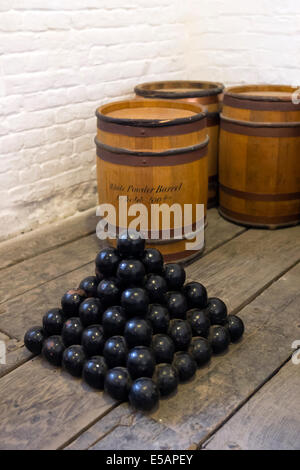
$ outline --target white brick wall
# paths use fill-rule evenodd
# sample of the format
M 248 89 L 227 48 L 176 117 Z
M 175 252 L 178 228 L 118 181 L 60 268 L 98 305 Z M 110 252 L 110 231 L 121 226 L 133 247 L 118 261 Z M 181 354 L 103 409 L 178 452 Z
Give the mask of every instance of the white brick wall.
M 300 0 L 192 0 L 194 13 L 191 17 L 189 31 L 193 41 L 193 47 L 188 49 L 188 74 L 190 79 L 202 78 L 222 81 L 226 84 L 253 83 L 283 83 L 300 85 Z
M 136 83 L 148 80 L 183 78 L 217 80 L 228 84 L 244 82 L 271 82 L 300 83 L 300 4 L 299 0 L 193 0 L 128 0 L 0 0 L 0 108 L 2 117 L 0 123 L 0 240 L 74 214 L 96 204 L 96 192 L 94 139 L 96 123 L 94 112 L 96 107 L 108 101 L 129 97 Z

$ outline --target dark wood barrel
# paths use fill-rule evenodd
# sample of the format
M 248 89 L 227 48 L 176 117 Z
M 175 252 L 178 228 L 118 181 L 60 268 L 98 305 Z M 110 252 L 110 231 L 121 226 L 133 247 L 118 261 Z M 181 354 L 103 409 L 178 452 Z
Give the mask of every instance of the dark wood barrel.
M 149 211 L 148 223 L 150 228 L 151 204 L 179 204 L 183 212 L 185 204 L 204 204 L 206 215 L 207 186 L 207 153 L 209 140 L 207 135 L 205 111 L 198 105 L 164 100 L 128 100 L 107 104 L 97 109 L 97 136 L 95 140 L 97 152 L 97 171 L 99 203 L 111 203 L 116 209 L 118 222 L 119 218 L 119 196 L 128 196 L 128 205 L 143 203 Z M 197 251 L 185 249 L 186 240 L 184 236 L 188 231 L 188 225 L 181 226 L 182 238 L 174 237 L 174 230 L 179 227 L 171 217 L 170 228 L 170 240 L 162 239 L 162 234 L 165 229 L 160 220 L 158 241 L 147 231 L 147 243 L 159 249 L 164 255 L 166 260 L 184 260 L 193 257 L 203 250 L 203 245 Z M 194 231 L 197 220 L 195 215 L 189 228 L 190 232 Z M 117 222 L 117 232 L 122 232 L 123 226 Z M 128 223 L 134 218 L 128 217 Z
M 220 213 L 226 218 L 241 225 L 274 228 L 296 224 L 300 221 L 300 106 L 297 94 L 296 88 L 282 85 L 250 85 L 229 88 L 225 90 L 220 135 L 219 166 Z
M 145 83 L 136 86 L 134 90 L 138 97 L 161 99 L 170 99 L 178 101 L 182 101 L 199 104 L 205 107 L 207 114 L 207 128 L 210 141 L 208 151 L 208 207 L 216 206 L 218 202 L 218 154 L 219 132 L 219 115 L 222 98 L 222 93 L 224 88 L 223 84 L 203 81 L 186 81 L 181 80 L 177 81 L 164 81 Z

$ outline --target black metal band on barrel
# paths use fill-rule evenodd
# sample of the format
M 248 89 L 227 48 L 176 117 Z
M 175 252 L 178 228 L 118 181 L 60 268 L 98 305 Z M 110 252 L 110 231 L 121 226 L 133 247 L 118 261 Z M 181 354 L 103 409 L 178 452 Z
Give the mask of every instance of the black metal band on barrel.
M 239 95 L 235 96 L 225 93 L 223 101 L 224 106 L 227 106 L 236 108 L 253 110 L 262 111 L 283 111 L 281 112 L 290 111 L 300 111 L 300 104 L 295 104 L 290 100 L 278 100 L 278 98 L 267 97 L 261 97 L 264 99 L 259 99 L 259 97 L 251 97 L 247 95 Z
M 241 121 L 230 119 L 221 114 L 221 129 L 234 134 L 238 134 L 250 136 L 261 137 L 300 137 L 300 122 L 285 122 L 275 123 L 255 122 Z
M 178 81 L 153 82 L 145 83 L 138 85 L 134 88 L 136 95 L 145 97 L 146 98 L 179 99 L 201 97 L 212 96 L 220 94 L 223 92 L 224 88 L 223 84 L 219 83 L 195 81 Z M 177 87 L 178 91 L 167 91 L 168 89 Z M 189 88 L 189 91 L 180 91 L 180 88 Z
M 300 219 L 300 213 L 291 215 L 279 216 L 257 216 L 239 213 L 220 206 L 219 209 L 220 214 L 226 216 L 232 220 L 238 222 L 243 222 L 246 224 L 254 225 L 256 224 L 264 226 L 286 224 L 296 222 Z
M 219 125 L 220 121 L 220 114 L 217 112 L 208 112 L 207 115 L 207 127 L 211 127 Z
M 199 160 L 207 155 L 209 139 L 208 136 L 205 141 L 199 145 L 183 148 L 172 149 L 162 152 L 158 152 L 138 151 L 112 147 L 101 143 L 96 137 L 95 140 L 97 152 L 97 156 L 101 159 L 108 162 L 121 165 L 136 166 L 146 167 L 180 165 Z
M 124 135 L 131 137 L 158 137 L 187 134 L 199 131 L 206 127 L 206 122 L 205 115 L 204 113 L 196 120 L 192 120 L 183 122 L 180 120 L 173 120 L 172 123 L 177 122 L 177 125 L 151 126 L 145 126 L 145 123 L 140 123 L 140 125 L 126 125 L 123 123 L 116 123 L 98 116 L 97 123 L 98 129 L 110 133 Z
M 259 201 L 282 201 L 295 200 L 300 199 L 300 192 L 291 193 L 275 194 L 267 194 L 248 192 L 238 190 L 230 188 L 219 183 L 219 188 L 225 193 L 233 196 L 239 198 L 248 200 Z

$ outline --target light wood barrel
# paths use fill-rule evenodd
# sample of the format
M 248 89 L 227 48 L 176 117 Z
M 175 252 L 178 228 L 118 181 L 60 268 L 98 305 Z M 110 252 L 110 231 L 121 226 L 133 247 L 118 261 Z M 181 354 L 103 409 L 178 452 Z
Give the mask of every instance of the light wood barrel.
M 296 88 L 282 85 L 250 85 L 229 88 L 225 90 L 220 135 L 219 166 L 220 213 L 226 218 L 241 225 L 274 228 L 296 224 L 300 221 L 300 101 L 297 97 Z
M 178 101 L 183 101 L 203 105 L 207 112 L 207 128 L 210 141 L 208 151 L 208 207 L 215 207 L 218 203 L 218 154 L 219 132 L 219 115 L 222 98 L 222 94 L 224 87 L 221 83 L 208 82 L 204 81 L 164 81 L 144 83 L 136 86 L 134 90 L 138 97 L 161 99 L 170 99 Z
M 205 213 L 208 187 L 207 180 L 208 169 L 207 160 L 208 141 L 205 112 L 199 105 L 163 100 L 128 100 L 107 104 L 97 109 L 97 136 L 95 140 L 97 152 L 97 171 L 99 203 L 110 203 L 116 208 L 117 218 L 117 232 L 122 232 L 124 226 L 119 223 L 119 196 L 127 196 L 129 205 L 142 203 L 147 207 L 149 216 L 148 223 L 150 228 L 151 204 L 179 204 L 183 213 L 184 204 L 205 204 Z M 179 227 L 171 220 L 170 226 L 171 240 L 154 239 L 149 230 L 147 243 L 159 249 L 164 255 L 166 260 L 183 260 L 193 257 L 203 250 L 204 246 L 200 247 L 198 251 L 185 249 L 186 240 L 183 235 L 180 239 L 173 238 L 174 229 Z M 197 220 L 194 215 L 191 226 L 181 226 L 182 234 L 194 231 Z M 163 227 L 161 223 L 158 232 L 161 239 Z M 136 217 L 127 217 L 129 222 Z

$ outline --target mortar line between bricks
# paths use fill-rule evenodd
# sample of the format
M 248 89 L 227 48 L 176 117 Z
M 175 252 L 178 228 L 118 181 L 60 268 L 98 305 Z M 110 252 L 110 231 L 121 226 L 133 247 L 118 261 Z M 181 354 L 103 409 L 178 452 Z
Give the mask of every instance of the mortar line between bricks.
M 213 438 L 216 433 L 232 418 L 235 414 L 249 402 L 254 395 L 259 391 L 278 374 L 285 365 L 291 360 L 292 354 L 288 354 L 290 355 L 270 374 L 266 378 L 261 384 L 257 386 L 253 392 L 252 392 L 234 408 L 226 418 L 221 422 L 210 432 L 202 439 L 200 441 L 197 447 L 198 450 L 206 450 L 205 448 Z

